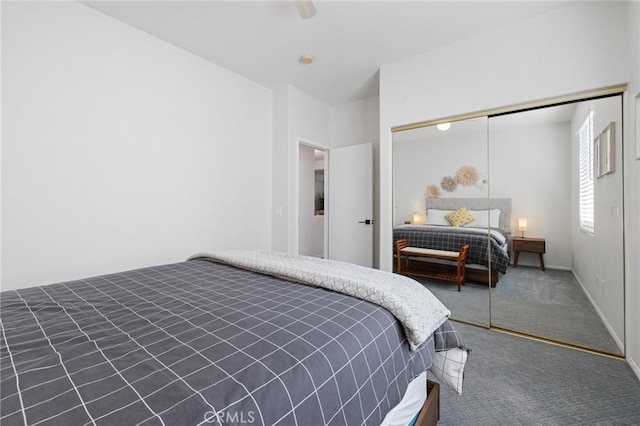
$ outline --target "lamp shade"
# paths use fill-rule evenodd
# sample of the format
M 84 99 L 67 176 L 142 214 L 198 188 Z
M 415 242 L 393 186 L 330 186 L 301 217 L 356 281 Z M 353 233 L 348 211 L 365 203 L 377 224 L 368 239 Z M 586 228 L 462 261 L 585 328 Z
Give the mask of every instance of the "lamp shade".
M 528 222 L 526 217 L 519 217 L 518 220 L 518 230 L 521 231 L 522 234 L 522 238 L 524 238 L 524 232 L 527 231 L 528 227 Z
M 519 217 L 518 220 L 518 230 L 521 231 L 527 231 L 528 229 L 528 222 L 526 217 Z
M 414 224 L 421 224 L 422 222 L 422 217 L 420 213 L 413 213 L 412 222 Z

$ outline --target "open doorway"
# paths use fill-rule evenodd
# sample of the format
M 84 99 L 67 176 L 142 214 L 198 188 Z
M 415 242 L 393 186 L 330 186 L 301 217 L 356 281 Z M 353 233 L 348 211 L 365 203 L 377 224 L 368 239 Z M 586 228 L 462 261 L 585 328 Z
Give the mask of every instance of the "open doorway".
M 323 258 L 327 257 L 326 247 L 327 219 L 325 204 L 328 186 L 326 176 L 327 154 L 325 150 L 302 143 L 299 143 L 299 159 L 298 176 L 299 180 L 298 209 L 298 254 Z

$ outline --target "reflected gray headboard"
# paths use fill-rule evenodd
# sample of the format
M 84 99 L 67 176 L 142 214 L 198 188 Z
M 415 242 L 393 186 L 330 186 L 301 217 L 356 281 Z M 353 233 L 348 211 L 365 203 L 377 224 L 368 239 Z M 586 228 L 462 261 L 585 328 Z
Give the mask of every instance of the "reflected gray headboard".
M 500 229 L 504 232 L 510 234 L 511 232 L 511 198 L 430 198 L 426 198 L 426 209 L 430 208 L 444 210 L 455 210 L 461 207 L 465 207 L 469 210 L 478 210 L 499 209 L 501 213 L 499 220 Z

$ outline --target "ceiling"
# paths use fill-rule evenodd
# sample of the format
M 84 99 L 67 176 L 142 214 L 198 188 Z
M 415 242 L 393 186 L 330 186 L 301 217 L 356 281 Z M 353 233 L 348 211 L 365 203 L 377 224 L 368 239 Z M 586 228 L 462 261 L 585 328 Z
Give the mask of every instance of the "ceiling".
M 270 88 L 291 85 L 331 105 L 338 105 L 373 96 L 378 94 L 378 69 L 383 65 L 448 45 L 477 34 L 565 6 L 569 2 L 551 1 L 363 1 L 328 1 L 316 0 L 317 15 L 310 19 L 300 19 L 292 1 L 84 1 L 86 5 Z M 302 54 L 312 54 L 315 58 L 314 64 L 304 65 L 298 61 Z

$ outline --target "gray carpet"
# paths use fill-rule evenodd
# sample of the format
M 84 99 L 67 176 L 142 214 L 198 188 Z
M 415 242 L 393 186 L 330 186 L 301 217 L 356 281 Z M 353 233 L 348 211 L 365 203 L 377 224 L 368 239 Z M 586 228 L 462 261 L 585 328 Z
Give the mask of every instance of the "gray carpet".
M 534 341 L 460 323 L 453 323 L 472 349 L 466 366 L 463 395 L 459 395 L 445 386 L 441 386 L 441 411 L 440 426 L 455 425 L 491 426 L 508 425 L 640 425 L 640 382 L 627 364 L 623 361 Z
M 446 306 L 452 311 L 452 318 L 477 324 L 488 326 L 490 325 L 489 302 L 489 293 L 487 284 L 483 285 L 478 283 L 467 283 L 459 293 L 457 287 L 454 283 L 426 278 L 412 276 L 410 277 L 422 283 L 427 288 Z
M 492 307 L 491 318 L 492 326 L 499 326 L 514 329 L 536 335 L 607 352 L 622 355 L 621 351 L 600 318 L 571 271 L 552 270 L 548 268 L 544 273 L 538 268 L 527 267 L 510 268 L 495 288 L 491 289 Z
M 618 354 L 622 353 L 585 295 L 572 273 L 568 271 L 550 270 L 543 272 L 538 268 L 521 267 L 515 268 L 509 267 L 507 273 L 502 276 L 496 287 L 491 289 L 491 313 L 489 313 L 489 286 L 470 282 L 458 293 L 456 286 L 446 282 L 420 278 L 416 278 L 435 294 L 452 312 L 452 318 L 477 324 L 497 326 L 610 353 Z

